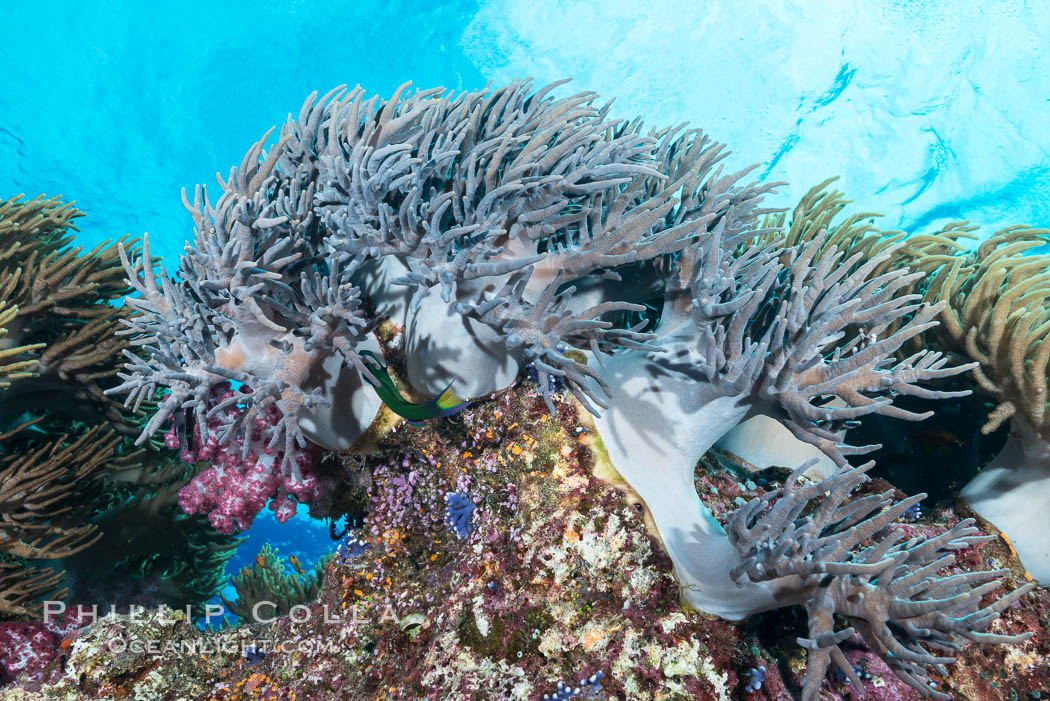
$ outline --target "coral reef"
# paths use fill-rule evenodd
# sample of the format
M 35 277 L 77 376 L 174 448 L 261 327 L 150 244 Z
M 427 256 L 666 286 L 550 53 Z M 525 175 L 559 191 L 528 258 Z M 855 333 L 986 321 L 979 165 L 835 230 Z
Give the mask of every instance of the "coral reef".
M 61 698 L 328 699 L 539 699 L 600 675 L 601 699 L 796 699 L 807 675 L 806 651 L 795 640 L 808 637 L 805 611 L 786 608 L 759 614 L 740 624 L 681 611 L 671 563 L 646 525 L 638 499 L 602 479 L 605 463 L 592 431 L 583 431 L 585 411 L 566 396 L 554 396 L 557 414 L 549 415 L 535 385 L 521 382 L 492 401 L 478 403 L 456 417 L 420 427 L 403 425 L 380 441 L 363 466 L 378 472 L 368 491 L 374 507 L 366 518 L 364 532 L 354 532 L 353 557 L 330 561 L 317 601 L 308 604 L 310 615 L 284 616 L 269 624 L 201 632 L 180 613 L 159 610 L 107 618 L 70 636 L 63 671 L 37 692 L 19 687 L 0 688 L 0 698 L 22 701 Z M 954 663 L 931 671 L 932 690 L 962 699 L 1035 698 L 1048 695 L 1050 599 L 1042 589 L 1007 606 L 989 632 L 1008 636 L 1035 630 L 1036 636 L 1011 645 L 965 646 Z M 741 504 L 786 487 L 787 472 L 772 470 L 751 477 L 738 463 L 708 455 L 697 465 L 696 488 L 710 513 L 723 522 Z M 914 701 L 925 696 L 905 684 L 858 635 L 837 643 L 869 699 Z M 957 550 L 949 573 L 964 579 L 971 570 L 1007 568 L 1005 587 L 984 596 L 989 601 L 1024 583 L 1021 567 L 1002 540 Z M 443 496 L 469 477 L 468 492 L 479 497 L 474 533 L 458 540 L 443 519 Z M 938 508 L 914 522 L 891 521 L 880 534 L 938 541 L 960 525 L 952 511 Z M 845 675 L 830 674 L 818 683 L 822 699 L 859 699 Z M 859 484 L 854 498 L 881 501 L 889 486 L 876 480 Z M 766 667 L 761 689 L 748 693 L 752 669 Z
M 360 88 L 310 96 L 267 151 L 266 134 L 231 172 L 214 207 L 201 187 L 190 205 L 195 234 L 173 277 L 158 269 L 144 238 L 141 255 L 117 245 L 129 284 L 126 367 L 107 394 L 126 394 L 125 408 L 151 412 L 136 441 L 143 446 L 159 430 L 194 468 L 179 499 L 227 534 L 246 526 L 267 501 L 280 516 L 306 501 L 312 514 L 337 519 L 349 503 L 367 501 L 369 548 L 352 546 L 331 563 L 309 621 L 289 615 L 263 631 L 240 630 L 222 635 L 345 645 L 334 653 L 271 655 L 254 640 L 250 676 L 206 665 L 179 681 L 179 664 L 136 655 L 119 659 L 120 677 L 101 671 L 108 662 L 93 627 L 74 643 L 69 664 L 89 693 L 146 694 L 163 682 L 235 699 L 241 690 L 302 696 L 477 695 L 536 698 L 562 679 L 600 679 L 628 699 L 699 695 L 726 699 L 745 668 L 767 667 L 762 691 L 777 695 L 789 684 L 808 700 L 820 694 L 831 662 L 858 692 L 866 686 L 854 651 L 867 650 L 865 673 L 889 674 L 898 693 L 949 699 L 937 687 L 965 642 L 1008 643 L 1032 652 L 1031 631 L 1009 618 L 1031 586 L 1002 590 L 1010 568 L 986 568 L 973 547 L 987 541 L 970 521 L 948 518 L 933 532 L 896 526 L 924 495 L 901 499 L 893 489 L 871 490 L 865 471 L 846 462 L 877 447 L 848 445 L 842 434 L 866 415 L 923 420 L 896 401 L 901 395 L 940 400 L 970 393 L 929 386 L 973 368 L 926 348 L 897 358 L 905 343 L 935 326 L 944 304 L 925 304 L 914 290 L 924 273 L 892 267 L 904 244 L 854 219 L 828 229 L 842 202 L 815 191 L 798 209 L 786 236 L 761 200 L 775 185 L 741 184 L 748 171 L 723 173 L 726 150 L 696 129 L 642 130 L 641 122 L 615 122 L 589 93 L 558 99 L 524 82 L 455 95 L 432 89 L 367 100 Z M 733 507 L 705 498 L 696 465 L 734 426 L 767 414 L 828 457 L 838 470 L 814 483 L 802 482 L 807 465 L 737 492 Z M 738 628 L 676 608 L 676 592 L 688 611 L 736 621 L 797 604 L 806 608 L 809 633 L 795 635 L 808 654 L 803 675 L 758 652 L 740 656 Z M 440 410 L 449 387 L 473 403 L 429 426 L 407 426 L 382 405 L 381 395 Z M 158 622 L 142 634 L 191 638 L 183 627 Z M 297 664 L 305 669 L 294 693 L 281 675 Z M 251 599 L 260 593 L 250 572 L 240 578 Z M 358 601 L 371 620 L 357 628 Z M 531 367 L 536 382 L 516 382 Z

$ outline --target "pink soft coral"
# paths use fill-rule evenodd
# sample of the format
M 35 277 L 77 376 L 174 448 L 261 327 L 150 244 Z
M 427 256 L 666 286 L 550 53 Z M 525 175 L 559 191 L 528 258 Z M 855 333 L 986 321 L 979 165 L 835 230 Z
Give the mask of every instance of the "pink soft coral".
M 90 618 L 82 618 L 75 614 L 73 609 L 68 609 L 60 616 L 50 616 L 46 621 L 12 622 L 0 622 L 0 686 L 17 680 L 18 684 L 29 691 L 37 690 L 47 680 L 61 673 L 62 667 L 60 658 L 72 638 L 76 637 L 80 628 L 91 622 Z
M 320 482 L 312 471 L 318 454 L 314 448 L 297 451 L 293 458 L 298 469 L 284 475 L 280 467 L 284 459 L 284 453 L 267 446 L 282 417 L 276 406 L 272 405 L 254 419 L 248 449 L 244 452 L 244 437 L 239 437 L 223 442 L 220 427 L 234 425 L 244 410 L 234 399 L 239 394 L 251 394 L 246 386 L 235 392 L 227 382 L 214 387 L 209 400 L 209 405 L 224 404 L 218 412 L 209 412 L 207 438 L 202 441 L 199 426 L 193 425 L 191 441 L 181 447 L 180 458 L 189 463 L 210 462 L 212 466 L 204 470 L 179 491 L 179 504 L 185 512 L 207 514 L 209 522 L 220 532 L 228 534 L 247 529 L 268 501 L 278 522 L 284 523 L 295 514 L 297 503 L 317 501 L 322 495 Z M 180 449 L 180 440 L 174 423 L 164 437 L 167 448 Z

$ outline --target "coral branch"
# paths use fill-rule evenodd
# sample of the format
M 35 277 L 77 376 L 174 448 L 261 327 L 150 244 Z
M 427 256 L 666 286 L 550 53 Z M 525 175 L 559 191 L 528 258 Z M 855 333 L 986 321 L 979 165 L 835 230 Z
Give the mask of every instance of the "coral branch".
M 930 539 L 915 537 L 903 542 L 903 530 L 887 528 L 911 506 L 926 497 L 922 494 L 894 503 L 890 492 L 846 500 L 853 490 L 868 479 L 864 474 L 874 463 L 846 470 L 816 484 L 798 485 L 807 464 L 794 471 L 782 487 L 744 504 L 726 522 L 727 538 L 743 560 L 729 572 L 732 580 L 742 583 L 792 578 L 778 593 L 783 597 L 787 588 L 797 589 L 795 595 L 804 600 L 810 622 L 809 638 L 797 641 L 809 651 L 802 699 L 814 699 L 832 661 L 860 692 L 863 687 L 838 645 L 858 631 L 870 648 L 882 657 L 905 683 L 931 699 L 952 698 L 931 688 L 925 667 L 932 666 L 945 675 L 943 665 L 953 661 L 954 652 L 963 642 L 1019 643 L 1033 634 L 999 635 L 984 632 L 1005 608 L 1032 589 L 1029 583 L 983 606 L 981 597 L 999 588 L 1007 570 L 941 574 L 956 562 L 950 552 L 971 547 L 995 538 L 980 535 L 971 518 L 960 522 L 945 533 Z M 852 626 L 835 632 L 834 616 L 845 616 Z M 814 500 L 817 508 L 802 515 Z
M 11 426 L 24 412 L 55 412 L 87 422 L 107 421 L 121 432 L 131 431 L 125 424 L 132 418 L 120 411 L 119 404 L 103 395 L 119 369 L 114 360 L 127 345 L 118 337 L 119 321 L 127 313 L 108 304 L 126 294 L 117 248 L 125 239 L 113 246 L 107 241 L 86 252 L 80 247 L 72 247 L 71 221 L 83 215 L 69 203 L 62 205 L 57 198 L 22 201 L 21 196 L 0 201 L 0 381 L 5 389 L 0 397 L 0 430 Z
M 1050 548 L 1040 534 L 1046 521 L 1044 505 L 1050 497 L 1050 419 L 1048 415 L 1047 379 L 1050 372 L 1050 282 L 1050 256 L 1033 252 L 1050 241 L 1050 230 L 1011 226 L 988 237 L 971 251 L 962 242 L 975 238 L 974 227 L 964 222 L 952 222 L 936 234 L 916 237 L 901 254 L 903 261 L 927 272 L 925 299 L 943 304 L 942 325 L 923 334 L 918 343 L 972 360 L 979 365 L 974 374 L 979 390 L 996 403 L 981 431 L 989 434 L 1009 420 L 1010 433 L 1004 450 L 963 489 L 963 496 L 976 512 L 996 525 L 1010 537 L 1027 570 L 1040 582 L 1050 582 Z
M 63 596 L 66 592 L 56 590 L 64 579 L 61 570 L 40 569 L 29 564 L 24 560 L 55 560 L 65 558 L 89 548 L 102 536 L 96 527 L 86 522 L 83 505 L 77 503 L 77 492 L 99 477 L 120 441 L 108 428 L 96 426 L 73 440 L 63 437 L 30 450 L 0 458 L 0 552 L 19 559 L 0 563 L 0 614 L 26 616 L 38 611 L 40 599 L 46 596 Z M 24 426 L 3 436 L 5 440 L 29 427 Z

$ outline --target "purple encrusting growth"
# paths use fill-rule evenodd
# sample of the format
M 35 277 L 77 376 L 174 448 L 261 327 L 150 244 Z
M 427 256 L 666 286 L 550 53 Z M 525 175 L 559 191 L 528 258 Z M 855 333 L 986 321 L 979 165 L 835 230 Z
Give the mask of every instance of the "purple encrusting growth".
M 372 482 L 377 488 L 372 495 L 367 521 L 371 537 L 381 537 L 383 533 L 376 524 L 382 521 L 387 529 L 407 529 L 415 527 L 434 527 L 439 523 L 443 505 L 441 492 L 436 485 L 428 483 L 424 476 L 427 470 L 420 462 L 405 454 L 400 460 L 378 465 L 373 470 Z
M 475 510 L 475 506 L 467 495 L 461 492 L 450 492 L 445 495 L 445 514 L 446 520 L 458 538 L 463 539 L 469 537 L 473 530 L 472 519 Z

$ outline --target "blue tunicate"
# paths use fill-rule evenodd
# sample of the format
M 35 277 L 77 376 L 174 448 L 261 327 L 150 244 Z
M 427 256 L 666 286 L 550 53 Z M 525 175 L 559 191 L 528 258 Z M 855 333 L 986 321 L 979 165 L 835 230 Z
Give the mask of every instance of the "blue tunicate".
M 872 679 L 872 675 L 860 666 L 853 665 L 853 669 L 856 677 L 862 681 L 868 681 Z M 836 680 L 841 683 L 846 683 L 848 679 L 847 675 L 840 669 L 836 667 L 834 670 L 834 676 Z
M 459 539 L 467 538 L 472 531 L 472 518 L 475 507 L 467 495 L 460 492 L 450 492 L 445 495 L 445 515 L 447 521 Z
M 561 393 L 567 388 L 561 376 L 549 375 L 547 377 L 548 393 L 552 395 Z M 538 371 L 533 363 L 528 363 L 526 367 L 527 376 L 530 381 L 538 385 L 540 381 Z
M 574 687 L 567 686 L 564 682 L 559 681 L 557 685 L 557 691 L 553 694 L 545 694 L 543 699 L 553 701 L 565 701 L 576 698 L 584 699 L 589 698 L 598 698 L 603 690 L 601 683 L 604 676 L 603 672 L 599 671 L 588 678 L 581 679 L 578 686 Z
M 357 538 L 356 534 L 350 533 L 343 541 L 340 545 L 337 551 L 337 559 L 340 564 L 347 564 L 353 559 L 361 555 L 368 550 L 369 546 L 367 543 Z
M 248 646 L 243 649 L 243 656 L 247 663 L 248 664 L 255 664 L 261 661 L 265 656 L 265 652 L 257 651 L 254 646 Z
M 745 687 L 745 691 L 752 692 L 760 690 L 765 680 L 766 669 L 763 665 L 756 668 L 750 668 L 746 674 L 747 683 Z

